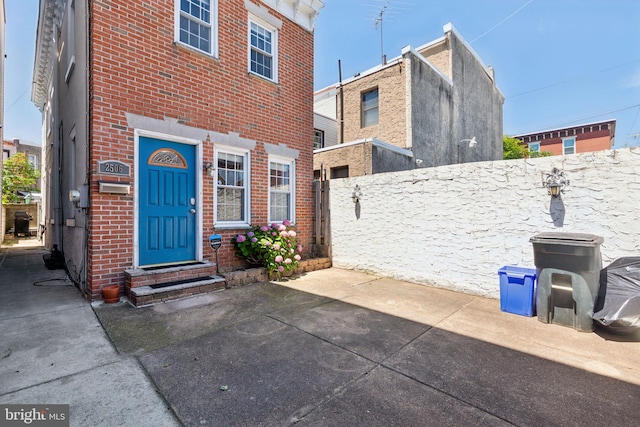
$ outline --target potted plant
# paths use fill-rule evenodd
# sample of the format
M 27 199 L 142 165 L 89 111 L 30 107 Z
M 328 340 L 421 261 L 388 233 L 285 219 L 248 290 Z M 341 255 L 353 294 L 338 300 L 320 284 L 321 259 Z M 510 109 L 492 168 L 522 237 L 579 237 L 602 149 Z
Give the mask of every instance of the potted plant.
M 120 285 L 107 285 L 102 287 L 102 291 L 103 299 L 105 303 L 114 303 L 119 302 L 120 298 L 119 296 L 120 290 Z

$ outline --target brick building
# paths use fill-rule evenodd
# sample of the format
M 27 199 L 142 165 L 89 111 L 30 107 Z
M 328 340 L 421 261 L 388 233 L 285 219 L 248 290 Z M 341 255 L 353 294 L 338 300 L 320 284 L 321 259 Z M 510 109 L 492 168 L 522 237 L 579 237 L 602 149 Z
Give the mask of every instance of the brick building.
M 527 146 L 531 152 L 546 152 L 555 155 L 563 155 L 588 152 L 600 151 L 612 148 L 614 144 L 616 120 L 606 120 L 606 121 L 590 123 L 557 129 L 539 131 L 527 134 L 515 135 L 514 138 L 519 139 L 523 145 Z
M 298 232 L 299 241 L 306 249 L 310 240 L 313 120 L 313 25 L 322 0 L 160 0 L 153 2 L 137 0 L 88 1 L 74 0 L 40 0 L 32 99 L 42 112 L 45 134 L 44 175 L 46 231 L 46 247 L 59 244 L 71 276 L 90 300 L 99 298 L 103 286 L 116 284 L 135 302 L 138 284 L 180 279 L 196 279 L 216 273 L 215 254 L 209 245 L 209 234 L 222 234 L 223 243 L 219 253 L 219 272 L 230 271 L 245 265 L 235 254 L 230 239 L 249 226 L 292 220 Z
M 415 49 L 409 46 L 402 49 L 401 55 L 343 81 L 335 86 L 335 91 L 329 88 L 316 92 L 316 112 L 325 112 L 332 102 L 337 124 L 337 145 L 325 147 L 314 151 L 314 173 L 335 178 L 475 161 L 497 160 L 502 158 L 503 95 L 496 86 L 493 69 L 485 65 L 472 48 L 450 23 L 443 27 L 444 36 Z

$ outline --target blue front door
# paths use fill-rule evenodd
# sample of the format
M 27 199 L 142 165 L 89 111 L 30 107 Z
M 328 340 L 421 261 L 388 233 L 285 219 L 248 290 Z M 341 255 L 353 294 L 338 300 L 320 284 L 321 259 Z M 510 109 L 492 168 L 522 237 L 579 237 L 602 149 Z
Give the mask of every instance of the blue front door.
M 139 265 L 144 266 L 196 261 L 196 219 L 195 146 L 145 137 L 139 137 L 139 228 Z

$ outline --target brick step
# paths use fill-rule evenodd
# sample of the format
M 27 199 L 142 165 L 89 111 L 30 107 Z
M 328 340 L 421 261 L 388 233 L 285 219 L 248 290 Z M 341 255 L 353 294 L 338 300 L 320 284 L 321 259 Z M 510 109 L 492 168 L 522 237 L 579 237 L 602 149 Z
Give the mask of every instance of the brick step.
M 179 299 L 202 293 L 224 289 L 226 284 L 225 279 L 216 275 L 216 263 L 206 262 L 191 263 L 183 265 L 125 270 L 125 293 L 131 303 L 136 307 L 147 306 L 162 302 Z
M 135 307 L 142 307 L 164 302 L 177 300 L 199 294 L 225 289 L 226 282 L 225 279 L 219 276 L 206 276 L 208 277 L 197 278 L 164 283 L 158 283 L 151 285 L 135 287 L 130 289 L 129 294 L 129 299 Z

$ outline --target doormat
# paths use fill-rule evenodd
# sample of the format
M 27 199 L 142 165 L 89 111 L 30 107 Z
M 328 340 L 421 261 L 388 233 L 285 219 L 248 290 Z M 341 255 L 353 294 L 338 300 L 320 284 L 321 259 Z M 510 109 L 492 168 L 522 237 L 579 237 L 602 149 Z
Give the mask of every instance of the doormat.
M 198 265 L 202 265 L 205 263 L 201 262 L 189 262 L 187 263 L 164 265 L 155 266 L 140 268 L 144 271 L 151 271 L 165 269 L 178 267 L 191 266 Z
M 171 286 L 179 285 L 198 282 L 211 279 L 210 275 L 206 277 L 204 277 L 188 279 L 183 280 L 157 284 L 149 285 L 150 288 L 155 289 L 159 289 Z

